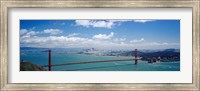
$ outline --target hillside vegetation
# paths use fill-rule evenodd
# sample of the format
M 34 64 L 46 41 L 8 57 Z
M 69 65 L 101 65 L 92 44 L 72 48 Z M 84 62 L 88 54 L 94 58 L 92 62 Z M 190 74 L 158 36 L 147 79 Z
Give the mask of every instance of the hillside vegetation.
M 20 71 L 45 71 L 45 69 L 43 69 L 43 68 L 31 63 L 32 62 L 20 62 Z

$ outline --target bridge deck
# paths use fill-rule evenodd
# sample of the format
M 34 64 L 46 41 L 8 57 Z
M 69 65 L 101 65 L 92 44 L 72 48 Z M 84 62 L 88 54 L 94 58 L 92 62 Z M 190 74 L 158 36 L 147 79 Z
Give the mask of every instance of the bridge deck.
M 67 63 L 61 64 L 54 64 L 50 66 L 60 66 L 69 65 L 82 64 L 96 63 L 107 62 L 112 62 L 123 61 L 127 61 L 138 60 L 141 58 L 134 59 L 136 58 L 131 58 L 133 59 L 126 59 L 112 60 L 102 60 L 92 61 L 78 62 Z M 49 65 L 43 65 L 45 66 L 41 66 L 44 67 L 49 67 Z

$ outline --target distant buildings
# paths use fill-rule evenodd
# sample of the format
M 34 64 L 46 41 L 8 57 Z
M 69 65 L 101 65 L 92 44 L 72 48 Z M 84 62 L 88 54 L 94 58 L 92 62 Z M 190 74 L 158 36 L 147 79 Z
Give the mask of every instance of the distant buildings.
M 140 60 L 148 61 L 148 63 L 153 63 L 162 61 L 163 62 L 178 61 L 180 61 L 180 52 L 171 50 L 167 50 L 167 49 L 162 51 L 142 52 L 138 51 L 138 57 L 139 55 L 142 59 Z M 134 58 L 134 54 L 135 55 L 133 50 L 101 50 L 93 48 L 89 49 L 84 49 L 76 53 L 79 54 L 95 55 L 98 56 L 133 56 Z

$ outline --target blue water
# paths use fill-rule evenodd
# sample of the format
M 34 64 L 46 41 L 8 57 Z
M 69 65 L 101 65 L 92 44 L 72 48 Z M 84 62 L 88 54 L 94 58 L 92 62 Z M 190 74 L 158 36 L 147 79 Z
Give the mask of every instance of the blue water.
M 137 65 L 134 65 L 134 60 L 130 61 L 120 62 L 104 62 L 100 63 L 82 64 L 70 65 L 62 66 L 58 66 L 52 67 L 52 70 L 57 71 L 180 71 L 180 61 L 172 62 L 167 62 L 149 63 L 146 61 L 139 60 Z M 93 55 L 77 54 L 69 54 L 62 50 L 53 50 L 52 55 L 52 64 L 59 64 L 75 62 L 94 61 L 100 60 L 104 60 L 123 59 L 129 59 L 132 57 L 125 57 L 107 56 L 97 56 Z M 39 66 L 47 65 L 48 63 L 48 53 L 46 52 L 40 52 L 45 50 L 47 49 L 34 49 L 28 50 L 28 49 L 26 50 L 20 50 L 20 60 L 29 61 Z

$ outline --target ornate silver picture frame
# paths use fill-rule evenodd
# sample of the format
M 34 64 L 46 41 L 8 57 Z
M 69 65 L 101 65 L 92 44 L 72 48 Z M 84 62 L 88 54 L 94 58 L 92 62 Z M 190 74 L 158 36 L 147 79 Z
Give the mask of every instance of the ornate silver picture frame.
M 1 2 L 0 6 L 1 14 L 1 19 L 0 17 L 1 22 L 0 27 L 0 83 L 0 90 L 4 91 L 13 90 L 25 90 L 23 91 L 32 90 L 69 90 L 67 91 L 76 90 L 92 90 L 90 91 L 101 90 L 105 91 L 108 90 L 174 90 L 172 91 L 179 90 L 186 90 L 199 91 L 200 89 L 199 79 L 200 77 L 200 39 L 200 27 L 199 29 L 200 23 L 199 24 L 200 18 L 200 1 L 198 0 L 173 0 L 175 1 L 169 0 L 137 0 L 139 1 L 133 0 L 112 0 L 108 1 L 102 0 L 103 1 L 93 0 L 84 0 L 86 1 L 78 0 L 0 0 Z M 10 49 L 8 47 L 9 42 L 8 37 L 9 39 L 8 32 L 9 34 L 8 28 L 9 30 L 8 23 L 8 10 L 12 8 L 192 8 L 192 83 L 153 83 L 155 84 L 147 83 L 92 83 L 64 83 L 66 84 L 61 83 L 57 84 L 53 83 L 44 83 L 46 84 L 40 83 L 39 84 L 33 83 L 10 83 L 8 82 L 9 78 L 8 67 L 9 63 L 8 62 L 9 58 L 8 54 Z

